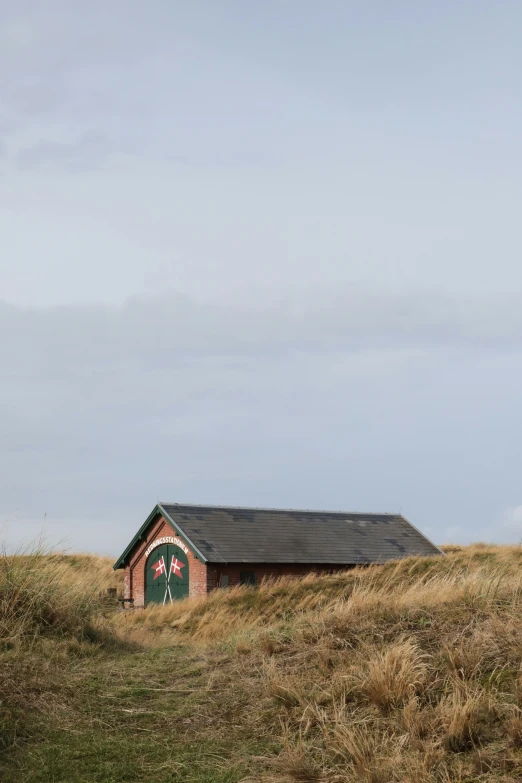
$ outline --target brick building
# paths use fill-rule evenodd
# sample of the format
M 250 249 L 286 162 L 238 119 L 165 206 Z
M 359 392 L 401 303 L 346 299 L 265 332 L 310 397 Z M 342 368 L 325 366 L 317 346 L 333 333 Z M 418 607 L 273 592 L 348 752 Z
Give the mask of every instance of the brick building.
M 439 555 L 441 551 L 400 515 L 286 510 L 171 504 L 158 504 L 114 565 L 114 569 L 125 568 L 124 597 L 138 607 L 157 602 L 163 603 L 187 596 L 202 596 L 215 588 L 243 584 L 257 585 L 263 578 L 334 571 L 349 568 L 359 564 L 379 563 L 411 555 Z

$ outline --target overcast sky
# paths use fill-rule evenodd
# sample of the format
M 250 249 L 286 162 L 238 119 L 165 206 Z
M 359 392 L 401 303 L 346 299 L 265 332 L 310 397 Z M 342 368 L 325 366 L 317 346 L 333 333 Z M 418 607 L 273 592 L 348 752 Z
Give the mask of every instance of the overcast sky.
M 522 539 L 522 220 L 522 5 L 515 0 L 407 1 L 225 0 L 139 0 L 0 2 L 0 536 L 11 546 L 44 533 L 49 544 L 118 555 L 157 501 L 401 512 L 438 544 L 482 539 L 518 542 Z

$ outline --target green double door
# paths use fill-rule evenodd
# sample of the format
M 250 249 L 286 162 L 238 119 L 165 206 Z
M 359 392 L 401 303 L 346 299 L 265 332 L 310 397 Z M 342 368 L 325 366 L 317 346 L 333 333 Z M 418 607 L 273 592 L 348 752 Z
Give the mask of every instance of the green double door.
M 147 559 L 145 578 L 145 603 L 166 603 L 189 596 L 189 567 L 187 557 L 177 545 L 165 544 L 154 549 Z

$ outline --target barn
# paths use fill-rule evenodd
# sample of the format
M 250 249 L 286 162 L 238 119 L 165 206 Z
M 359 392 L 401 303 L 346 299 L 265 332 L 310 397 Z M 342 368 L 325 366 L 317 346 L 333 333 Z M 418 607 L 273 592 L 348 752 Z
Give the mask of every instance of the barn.
M 158 503 L 114 565 L 114 569 L 125 569 L 124 584 L 124 600 L 137 607 L 153 603 L 164 603 L 189 596 L 203 596 L 213 589 L 241 584 L 255 585 L 265 578 L 286 575 L 302 576 L 309 573 L 333 572 L 362 564 L 379 563 L 412 555 L 426 556 L 440 555 L 441 551 L 400 514 L 385 514 L 290 510 Z

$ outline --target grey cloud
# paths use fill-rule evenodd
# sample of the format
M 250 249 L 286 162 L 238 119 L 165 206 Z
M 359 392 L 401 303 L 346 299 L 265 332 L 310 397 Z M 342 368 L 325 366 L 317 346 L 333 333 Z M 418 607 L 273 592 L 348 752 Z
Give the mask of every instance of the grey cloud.
M 11 77 L 0 86 L 3 107 L 8 107 L 25 119 L 44 117 L 50 115 L 87 120 L 94 112 L 112 116 L 133 96 L 135 76 L 140 74 L 140 62 L 157 56 L 159 51 L 168 52 L 172 46 L 172 35 L 167 26 L 159 23 L 158 13 L 152 13 L 139 4 L 121 3 L 116 0 L 109 10 L 105 3 L 92 2 L 86 15 L 66 2 L 55 3 L 53 9 L 44 9 L 22 3 L 5 11 L 0 33 L 0 69 Z M 167 21 L 172 12 L 167 8 Z M 130 80 L 123 75 L 130 72 Z
M 51 84 L 47 83 L 41 79 L 35 79 L 26 83 L 12 85 L 10 89 L 4 88 L 3 95 L 4 105 L 10 106 L 12 113 L 25 118 L 46 116 L 53 113 L 74 96 L 69 96 L 67 92 L 55 82 Z
M 106 165 L 109 159 L 116 150 L 115 146 L 107 137 L 102 134 L 91 132 L 82 134 L 79 138 L 71 142 L 41 141 L 19 151 L 16 158 L 18 166 L 23 169 L 32 169 L 47 166 L 58 167 L 73 172 L 96 169 Z
M 3 343 L 3 359 L 6 352 L 18 356 L 30 345 L 39 348 L 40 359 L 52 365 L 54 356 L 73 364 L 105 365 L 123 359 L 130 348 L 135 361 L 144 367 L 159 368 L 166 358 L 173 356 L 189 357 L 282 355 L 289 351 L 315 353 L 438 346 L 475 346 L 483 349 L 522 350 L 522 296 L 517 294 L 472 297 L 424 292 L 399 295 L 384 292 L 353 289 L 334 294 L 320 291 L 276 299 L 267 297 L 242 302 L 200 301 L 180 295 L 128 300 L 122 307 L 96 306 L 20 309 L 5 305 L 0 308 L 0 325 L 11 338 Z

